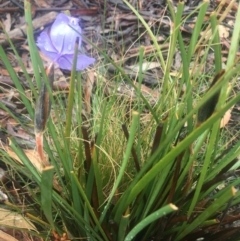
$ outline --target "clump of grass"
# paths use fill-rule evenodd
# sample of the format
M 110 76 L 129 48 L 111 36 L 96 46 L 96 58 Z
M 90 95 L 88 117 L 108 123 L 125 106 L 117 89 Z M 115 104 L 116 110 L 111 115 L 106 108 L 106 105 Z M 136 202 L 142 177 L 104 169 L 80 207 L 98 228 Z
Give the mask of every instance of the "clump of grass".
M 97 89 L 92 101 L 92 111 L 86 120 L 81 114 L 83 106 L 83 94 L 81 82 L 81 73 L 72 72 L 67 111 L 61 101 L 51 95 L 56 121 L 50 118 L 45 132 L 44 147 L 51 164 L 40 172 L 33 165 L 25 153 L 12 138 L 11 147 L 21 160 L 24 166 L 15 163 L 7 152 L 0 150 L 3 159 L 16 175 L 25 185 L 23 190 L 29 194 L 28 204 L 31 205 L 25 216 L 38 225 L 41 236 L 47 241 L 52 235 L 61 236 L 66 232 L 69 239 L 114 240 L 194 240 L 201 238 L 208 240 L 237 240 L 239 229 L 233 224 L 240 218 L 230 218 L 230 216 L 239 213 L 237 207 L 240 201 L 240 196 L 236 188 L 240 182 L 233 174 L 238 172 L 239 140 L 231 147 L 225 146 L 225 131 L 220 129 L 220 120 L 226 111 L 240 100 L 240 94 L 228 97 L 226 93 L 228 80 L 236 81 L 239 74 L 239 65 L 235 60 L 239 37 L 240 9 L 237 16 L 226 69 L 199 101 L 194 98 L 200 94 L 192 92 L 198 87 L 199 74 L 204 65 L 204 61 L 194 61 L 196 51 L 204 41 L 206 51 L 203 58 L 205 58 L 212 47 L 216 59 L 212 78 L 222 70 L 220 42 L 218 36 L 216 14 L 211 14 L 211 23 L 207 27 L 212 30 L 212 37 L 203 40 L 201 37 L 208 1 L 199 4 L 198 19 L 189 43 L 185 42 L 179 28 L 182 22 L 183 3 L 179 3 L 176 13 L 169 1 L 168 5 L 173 23 L 169 40 L 169 50 L 167 58 L 164 57 L 155 37 L 144 20 L 128 2 L 124 1 L 138 17 L 140 22 L 144 25 L 156 48 L 155 58 L 160 61 L 164 74 L 161 84 L 161 95 L 153 107 L 142 94 L 140 88 L 144 74 L 142 70 L 142 62 L 145 57 L 142 48 L 139 54 L 139 71 L 136 86 L 119 66 L 112 61 L 99 49 L 106 62 L 115 66 L 118 78 L 127 82 L 135 91 L 136 97 L 130 101 L 127 97 L 118 97 L 117 90 L 106 97 L 101 76 L 103 66 L 97 75 Z M 40 87 L 42 78 L 47 84 L 47 78 L 35 45 L 31 28 L 30 5 L 25 1 L 26 20 L 29 25 L 28 40 L 36 78 Z M 34 109 L 31 102 L 27 97 L 6 57 L 4 50 L 0 46 L 0 56 L 13 79 L 30 118 L 34 120 Z M 181 52 L 182 64 L 179 75 L 175 78 L 171 77 L 171 69 L 176 48 Z M 33 93 L 37 96 L 37 92 L 31 84 Z M 198 117 L 206 110 L 204 118 Z M 193 62 L 194 67 L 190 73 L 189 69 Z M 5 109 L 12 115 L 10 110 L 1 105 Z M 15 120 L 20 121 L 18 117 L 14 115 Z M 66 120 L 62 121 L 62 116 L 66 116 Z M 26 71 L 26 78 L 31 81 Z M 148 119 L 144 119 L 147 111 Z M 214 106 L 209 112 L 209 106 Z M 15 209 L 21 209 L 15 204 Z M 74 117 L 70 113 L 77 113 Z

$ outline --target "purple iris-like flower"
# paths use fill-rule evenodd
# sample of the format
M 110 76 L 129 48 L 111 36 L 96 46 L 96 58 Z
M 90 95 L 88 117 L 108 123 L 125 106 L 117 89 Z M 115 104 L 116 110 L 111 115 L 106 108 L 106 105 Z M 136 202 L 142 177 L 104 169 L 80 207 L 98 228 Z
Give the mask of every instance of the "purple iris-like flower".
M 78 24 L 79 20 L 76 18 L 67 16 L 61 12 L 57 17 L 50 29 L 49 32 L 43 31 L 40 35 L 37 40 L 37 45 L 40 49 L 43 54 L 53 61 L 58 64 L 60 68 L 68 70 L 72 69 L 74 53 L 74 47 L 77 37 L 79 38 L 79 51 L 81 47 L 81 29 Z M 95 59 L 87 56 L 83 54 L 78 54 L 76 70 L 79 71 L 84 69 L 95 62 Z

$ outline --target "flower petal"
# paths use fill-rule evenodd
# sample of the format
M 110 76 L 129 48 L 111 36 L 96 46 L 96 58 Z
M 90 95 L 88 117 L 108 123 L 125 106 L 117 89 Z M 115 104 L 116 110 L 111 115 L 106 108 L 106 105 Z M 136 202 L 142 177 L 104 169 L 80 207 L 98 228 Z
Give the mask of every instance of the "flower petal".
M 71 70 L 72 68 L 73 62 L 72 60 L 74 55 L 73 54 L 68 56 L 72 56 L 68 58 L 66 58 L 66 55 L 63 55 L 57 59 L 57 63 L 59 66 L 59 68 L 67 70 Z
M 77 59 L 77 63 L 76 70 L 79 71 L 80 71 L 86 68 L 90 65 L 94 63 L 95 61 L 95 59 L 87 56 L 83 54 L 79 54 Z
M 47 32 L 45 31 L 43 31 L 39 36 L 37 40 L 37 45 L 40 49 L 43 54 L 49 58 L 54 61 L 58 56 L 57 50 L 55 48 L 52 44 L 52 43 Z
M 86 68 L 90 65 L 94 63 L 95 61 L 95 59 L 82 54 L 81 54 L 79 55 L 78 56 L 76 70 L 79 71 L 80 71 Z M 70 55 L 62 55 L 57 61 L 58 64 L 60 68 L 68 70 L 72 70 L 73 60 L 74 55 L 72 54 L 68 54 Z
M 81 46 L 81 35 L 77 33 L 81 33 L 81 29 L 79 25 L 78 24 L 79 20 L 77 18 L 71 17 L 68 16 L 62 13 L 60 13 L 57 17 L 52 26 L 50 32 L 50 38 L 54 46 L 61 55 L 66 54 L 73 54 L 74 50 L 74 45 L 77 37 L 79 37 L 79 50 Z

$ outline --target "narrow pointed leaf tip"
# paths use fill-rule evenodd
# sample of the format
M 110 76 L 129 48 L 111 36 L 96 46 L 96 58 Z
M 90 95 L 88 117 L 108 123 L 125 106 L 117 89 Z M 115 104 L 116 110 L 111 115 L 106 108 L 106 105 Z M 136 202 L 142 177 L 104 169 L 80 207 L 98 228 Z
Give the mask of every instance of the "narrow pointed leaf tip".
M 80 21 L 76 18 L 70 17 L 60 12 L 54 22 L 49 31 L 43 31 L 39 36 L 37 40 L 37 45 L 40 49 L 42 53 L 57 64 L 62 69 L 70 70 L 72 69 L 74 53 L 74 46 L 78 37 L 79 41 L 79 45 L 78 49 L 80 50 L 82 41 L 81 34 L 82 31 L 78 23 Z M 78 54 L 76 70 L 80 71 L 86 68 L 95 62 L 95 59 L 87 56 L 83 54 Z

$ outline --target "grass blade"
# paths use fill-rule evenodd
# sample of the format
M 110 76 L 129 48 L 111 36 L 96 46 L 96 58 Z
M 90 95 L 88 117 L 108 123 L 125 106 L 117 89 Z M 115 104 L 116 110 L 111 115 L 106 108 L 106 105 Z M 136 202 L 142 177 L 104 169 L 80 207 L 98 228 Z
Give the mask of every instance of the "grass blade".
M 218 28 L 217 17 L 215 12 L 213 12 L 210 17 L 212 33 L 213 37 L 213 41 L 212 42 L 214 51 L 215 61 L 215 72 L 217 73 L 221 71 L 222 69 L 222 59 L 221 48 L 221 44 L 219 34 Z
M 41 206 L 46 217 L 48 221 L 51 225 L 54 231 L 55 229 L 55 227 L 52 215 L 52 193 L 53 183 L 54 167 L 52 166 L 48 166 L 43 169 L 42 174 L 40 186 L 41 190 Z
M 66 117 L 67 115 L 65 131 L 65 135 L 67 146 L 67 148 L 69 148 L 70 142 L 70 137 L 72 121 L 72 115 L 74 99 L 75 80 L 76 75 L 76 71 L 77 59 L 78 53 L 79 39 L 77 39 L 75 44 L 74 51 L 73 65 L 71 73 L 69 90 L 67 110 Z
M 136 225 L 128 234 L 124 240 L 125 241 L 129 241 L 133 239 L 138 233 L 148 225 L 156 220 L 161 218 L 170 213 L 178 210 L 178 209 L 175 205 L 171 204 L 169 204 L 165 206 L 154 212 L 148 216 Z

